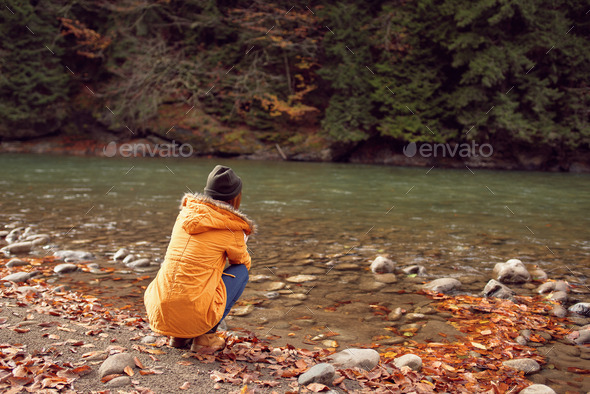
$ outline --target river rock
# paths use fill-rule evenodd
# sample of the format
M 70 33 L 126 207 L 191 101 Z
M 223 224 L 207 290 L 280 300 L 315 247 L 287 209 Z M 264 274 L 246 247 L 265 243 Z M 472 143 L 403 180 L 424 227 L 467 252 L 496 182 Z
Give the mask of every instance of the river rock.
M 233 307 L 231 311 L 233 316 L 245 316 L 249 314 L 254 311 L 255 307 L 251 304 L 247 304 L 249 305 L 239 306 Z
M 4 240 L 10 244 L 15 243 L 20 237 L 24 230 L 24 227 L 20 227 L 14 229 L 10 231 L 8 235 L 7 234 Z
M 131 378 L 128 376 L 120 376 L 115 378 L 114 378 L 107 382 L 106 385 L 107 387 L 112 388 L 127 386 L 127 385 L 131 384 Z
M 54 267 L 54 272 L 57 274 L 64 274 L 73 272 L 77 270 L 78 268 L 75 264 L 67 263 L 63 263 Z
M 279 293 L 275 291 L 272 291 L 264 293 L 264 297 L 265 297 L 272 300 L 272 299 L 276 299 L 280 297 L 280 293 Z
M 493 279 L 491 279 L 484 288 L 482 293 L 484 297 L 493 297 L 503 299 L 512 299 L 515 294 L 515 292 L 506 286 L 499 282 Z
M 370 371 L 378 365 L 379 361 L 379 353 L 372 349 L 350 348 L 334 354 L 328 357 L 332 364 L 343 369 L 357 367 Z
M 582 329 L 578 331 L 574 331 L 566 336 L 566 337 L 574 343 L 579 345 L 583 345 L 589 343 L 590 343 L 590 330 L 588 329 Z
M 127 256 L 123 258 L 122 263 L 126 265 L 136 260 L 137 260 L 137 256 L 133 254 L 128 254 Z
M 40 234 L 32 237 L 32 239 L 26 239 L 30 241 L 31 241 L 34 246 L 42 245 L 46 245 L 48 242 L 49 244 L 50 236 L 46 234 Z
M 129 353 L 119 353 L 110 356 L 102 363 L 98 371 L 99 377 L 101 379 L 105 376 L 113 374 L 125 374 L 124 370 L 126 366 L 135 367 L 135 363 L 133 355 Z
M 359 290 L 366 292 L 369 292 L 381 290 L 382 288 L 386 287 L 386 283 L 379 282 L 372 280 L 362 280 L 360 284 L 359 285 Z
M 532 278 L 532 280 L 539 281 L 544 281 L 548 279 L 546 272 L 538 267 L 533 267 L 529 272 Z
M 272 279 L 271 278 L 271 277 L 267 275 L 255 275 L 250 277 L 249 278 L 249 282 L 255 283 L 264 281 Z
M 525 388 L 518 393 L 521 394 L 556 394 L 556 393 L 553 389 L 548 386 L 541 384 L 534 384 Z
M 351 263 L 340 263 L 336 265 L 334 265 L 334 269 L 339 270 L 351 270 L 355 271 L 360 270 L 361 267 L 357 264 Z
M 569 292 L 569 287 L 568 283 L 562 280 L 558 281 L 552 281 L 546 282 L 539 286 L 537 290 L 538 293 L 541 294 L 548 293 L 554 291 L 560 291 Z
M 440 293 L 447 293 L 451 292 L 460 288 L 462 284 L 459 280 L 452 278 L 441 278 L 434 280 L 423 285 L 423 289 L 429 290 Z
M 419 313 L 409 313 L 405 315 L 406 322 L 412 322 L 426 319 L 426 315 Z
M 139 259 L 134 261 L 127 264 L 126 265 L 127 267 L 132 269 L 146 267 L 150 266 L 150 259 L 144 258 L 143 259 Z
M 94 256 L 91 252 L 79 251 L 65 250 L 63 251 L 58 251 L 54 253 L 54 256 L 65 261 L 72 262 L 85 261 L 94 260 Z
M 18 283 L 20 282 L 24 282 L 28 281 L 31 277 L 32 276 L 30 273 L 24 272 L 17 272 L 8 275 L 2 278 L 1 280 L 6 281 L 10 281 Z
M 549 314 L 555 317 L 562 318 L 567 316 L 567 309 L 560 305 L 554 305 Z
M 422 361 L 420 357 L 416 355 L 412 354 L 407 354 L 402 356 L 401 356 L 394 359 L 394 364 L 396 367 L 401 369 L 402 367 L 406 366 L 415 371 L 419 371 L 422 366 Z
M 301 293 L 294 293 L 287 295 L 287 298 L 298 300 L 300 300 L 302 301 L 307 299 L 309 297 L 305 294 Z
M 157 341 L 157 337 L 156 337 L 152 335 L 148 335 L 141 338 L 140 342 L 146 344 L 151 344 Z
M 510 368 L 522 371 L 526 374 L 534 373 L 540 371 L 540 365 L 536 360 L 532 359 L 524 358 L 515 359 L 504 361 L 503 365 Z
M 494 266 L 493 273 L 497 280 L 503 283 L 523 283 L 531 281 L 531 276 L 524 264 L 520 260 L 516 259 L 511 259 L 504 263 L 498 263 Z
M 114 254 L 113 259 L 115 261 L 124 259 L 124 258 L 130 254 L 129 250 L 126 248 L 121 248 Z
M 301 283 L 316 280 L 318 276 L 312 275 L 306 275 L 302 274 L 300 275 L 292 276 L 286 279 L 288 282 L 295 283 Z
M 398 307 L 397 307 L 389 313 L 387 319 L 390 321 L 395 321 L 399 320 L 402 316 L 403 315 L 403 311 L 402 308 Z
M 23 260 L 17 258 L 13 258 L 7 262 L 5 266 L 8 268 L 9 268 L 28 265 L 29 263 Z
M 277 291 L 282 289 L 287 285 L 283 282 L 269 282 L 265 287 L 267 291 Z
M 568 308 L 569 312 L 574 313 L 588 317 L 590 317 L 590 303 L 582 302 L 570 306 L 569 310 Z
M 406 275 L 410 275 L 425 276 L 426 274 L 426 270 L 424 266 L 420 265 L 413 265 L 402 268 L 402 272 L 406 274 Z
M 335 376 L 336 372 L 334 366 L 328 363 L 320 363 L 312 367 L 306 372 L 299 376 L 298 381 L 299 385 L 307 385 L 311 383 L 318 383 L 323 384 L 327 386 L 331 386 Z
M 397 282 L 397 278 L 395 274 L 391 273 L 386 273 L 384 274 L 375 274 L 374 277 L 377 282 L 385 283 L 388 284 L 392 284 Z
M 373 273 L 383 274 L 384 273 L 390 273 L 394 272 L 395 264 L 392 260 L 382 256 L 377 256 L 371 264 L 370 268 Z
M 26 242 L 21 242 L 13 243 L 4 247 L 0 250 L 6 254 L 12 254 L 27 253 L 31 250 L 33 246 L 32 242 L 28 241 L 24 241 Z
M 557 302 L 563 303 L 567 302 L 568 298 L 568 296 L 566 292 L 564 291 L 553 291 L 555 292 L 551 293 L 550 299 Z

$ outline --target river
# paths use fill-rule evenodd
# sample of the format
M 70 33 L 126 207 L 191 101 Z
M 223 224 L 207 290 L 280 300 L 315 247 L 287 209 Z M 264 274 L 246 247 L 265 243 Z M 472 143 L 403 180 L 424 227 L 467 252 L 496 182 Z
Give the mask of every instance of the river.
M 517 257 L 527 264 L 536 264 L 547 272 L 550 278 L 569 280 L 573 284 L 586 285 L 590 272 L 590 175 L 578 174 L 413 168 L 325 163 L 269 162 L 222 159 L 155 159 L 76 157 L 0 154 L 0 223 L 34 226 L 39 232 L 52 233 L 52 246 L 62 249 L 88 250 L 96 254 L 99 266 L 116 268 L 111 275 L 90 280 L 87 273 L 76 273 L 68 279 L 72 287 L 110 297 L 116 295 L 134 308 L 141 308 L 141 294 L 149 279 L 129 280 L 141 276 L 153 276 L 158 267 L 132 272 L 110 261 L 111 254 L 121 247 L 129 247 L 139 254 L 157 261 L 163 257 L 181 198 L 185 192 L 202 190 L 208 174 L 215 164 L 229 165 L 242 177 L 244 184 L 241 210 L 258 223 L 259 231 L 249 242 L 253 263 L 251 275 L 269 275 L 268 279 L 249 284 L 245 297 L 256 300 L 257 312 L 250 315 L 252 326 L 268 326 L 281 320 L 285 309 L 294 308 L 292 318 L 307 321 L 308 315 L 344 298 L 392 305 L 392 295 L 402 289 L 410 290 L 417 284 L 403 280 L 381 287 L 371 288 L 372 274 L 367 268 L 377 255 L 387 255 L 401 267 L 414 264 L 424 265 L 428 275 L 422 281 L 445 276 L 463 278 L 468 292 L 477 293 L 490 278 L 495 263 Z M 286 277 L 303 273 L 317 275 L 314 283 L 290 286 L 307 297 L 266 300 L 263 296 L 269 281 L 283 281 Z M 377 331 L 367 329 L 367 334 L 353 334 L 355 340 L 366 340 Z M 316 317 L 311 324 L 320 324 L 323 317 Z

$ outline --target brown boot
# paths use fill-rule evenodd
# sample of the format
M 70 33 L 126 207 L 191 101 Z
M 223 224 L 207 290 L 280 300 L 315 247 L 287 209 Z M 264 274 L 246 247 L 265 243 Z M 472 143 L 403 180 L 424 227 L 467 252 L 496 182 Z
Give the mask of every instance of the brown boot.
M 188 346 L 191 339 L 190 338 L 186 338 L 170 337 L 169 342 L 169 346 L 176 348 L 184 348 Z
M 193 352 L 204 352 L 208 353 L 211 352 L 215 352 L 224 349 L 225 345 L 225 340 L 221 337 L 214 333 L 207 333 L 193 339 L 191 349 L 189 349 Z

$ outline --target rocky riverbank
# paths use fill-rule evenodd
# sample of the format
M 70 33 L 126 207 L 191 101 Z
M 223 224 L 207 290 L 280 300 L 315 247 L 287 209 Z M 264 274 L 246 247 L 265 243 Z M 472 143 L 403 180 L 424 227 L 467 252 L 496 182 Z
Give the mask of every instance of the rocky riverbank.
M 588 292 L 586 287 L 548 278 L 544 271 L 515 259 L 497 264 L 487 285 L 476 296 L 463 277 L 426 280 L 426 268 L 417 264 L 401 267 L 381 255 L 365 268 L 373 278 L 351 279 L 374 299 L 386 297 L 388 301 L 363 304 L 337 292 L 323 305 L 309 295 L 315 286 L 322 287 L 317 269 L 312 270 L 314 257 L 308 254 L 302 271 L 282 277 L 254 273 L 242 301 L 227 321 L 228 347 L 219 355 L 198 355 L 165 346 L 166 339 L 150 332 L 142 310 L 132 313 L 129 299 L 118 300 L 129 304 L 117 309 L 112 305 L 115 297 L 92 296 L 68 289 L 85 289 L 84 281 L 95 281 L 114 274 L 115 269 L 89 251 L 60 251 L 52 234 L 37 233 L 32 228 L 18 227 L 0 232 L 6 258 L 0 259 L 3 302 L 0 329 L 2 357 L 6 365 L 0 384 L 16 392 L 25 388 L 55 387 L 61 390 L 97 391 L 120 385 L 139 392 L 168 392 L 171 386 L 191 390 L 202 387 L 237 392 L 245 386 L 257 392 L 312 390 L 358 391 L 395 390 L 474 392 L 489 390 L 519 392 L 532 383 L 545 385 L 558 392 L 587 392 L 590 388 L 590 341 Z M 140 252 L 122 248 L 108 257 L 130 272 L 128 281 L 119 277 L 120 288 L 133 287 L 140 293 L 151 276 L 143 274 L 160 263 Z M 336 316 L 340 314 L 376 326 L 375 336 L 363 343 Z M 364 269 L 360 264 L 335 260 L 327 268 L 351 276 Z M 309 316 L 289 316 L 304 306 Z M 278 309 L 268 307 L 279 299 L 285 299 Z M 553 392 L 535 385 L 535 392 Z
M 469 168 L 585 173 L 590 173 L 590 152 L 586 149 L 564 153 L 548 147 L 537 148 L 485 143 L 487 149 L 481 155 L 481 146 L 477 144 L 426 144 L 428 149 L 383 137 L 378 137 L 358 143 L 335 143 L 317 135 L 317 131 L 302 134 L 297 142 L 287 141 L 280 144 L 268 139 L 269 135 L 244 128 L 236 130 L 228 129 L 218 133 L 210 134 L 175 128 L 165 133 L 151 134 L 141 137 L 125 136 L 96 129 L 83 135 L 54 135 L 22 140 L 0 141 L 0 153 L 23 153 L 113 157 L 172 157 L 177 158 L 200 157 L 230 157 L 252 160 L 278 160 L 358 163 L 431 168 L 435 167 L 464 169 Z M 418 152 L 427 151 L 428 155 L 416 154 L 416 147 Z

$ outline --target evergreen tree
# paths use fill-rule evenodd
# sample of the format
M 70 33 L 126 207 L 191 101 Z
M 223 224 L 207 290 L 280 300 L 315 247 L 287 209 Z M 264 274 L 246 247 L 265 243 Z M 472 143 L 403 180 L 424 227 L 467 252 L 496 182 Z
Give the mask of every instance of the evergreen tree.
M 60 46 L 58 21 L 50 6 L 45 6 L 40 3 L 36 5 L 32 2 L 24 2 L 16 5 L 10 4 L 6 5 L 0 14 L 0 51 L 1 55 L 0 70 L 0 116 L 3 120 L 0 130 L 0 136 L 9 138 L 44 134 L 56 131 L 68 114 L 66 103 L 69 89 L 70 77 L 67 71 L 60 63 L 60 56 L 63 52 Z

